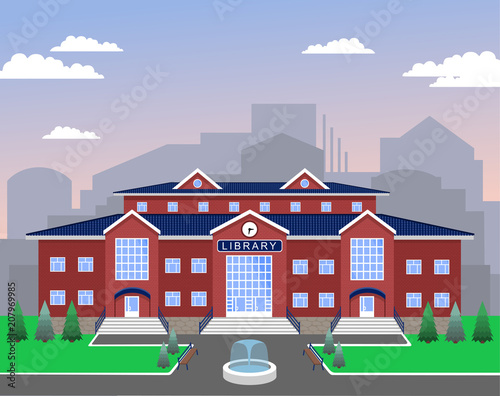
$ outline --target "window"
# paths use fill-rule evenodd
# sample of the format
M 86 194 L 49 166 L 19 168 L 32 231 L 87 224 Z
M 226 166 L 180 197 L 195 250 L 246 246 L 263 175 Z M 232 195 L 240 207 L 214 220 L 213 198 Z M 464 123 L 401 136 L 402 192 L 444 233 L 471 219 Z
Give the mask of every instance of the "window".
M 78 293 L 78 305 L 93 305 L 93 291 L 91 290 L 79 290 Z
M 178 202 L 168 202 L 168 212 L 178 212 Z
M 434 274 L 448 274 L 450 273 L 449 268 L 449 260 L 445 259 L 447 260 L 434 260 Z
M 406 274 L 421 274 L 421 260 L 419 259 L 414 259 L 410 260 L 406 260 Z
M 190 260 L 192 265 L 191 268 L 191 272 L 194 273 L 206 273 L 207 271 L 207 259 L 205 258 L 194 258 Z
M 166 258 L 165 261 L 165 273 L 180 273 L 180 258 Z
M 321 211 L 324 212 L 331 212 L 332 210 L 332 203 L 330 202 L 322 202 L 321 205 Z
M 319 274 L 334 274 L 334 260 L 332 259 L 329 259 L 325 260 L 319 260 Z
M 200 188 L 202 185 L 202 181 L 199 179 L 195 179 L 193 182 L 194 187 L 196 188 Z
M 352 202 L 352 212 L 362 212 L 362 202 Z
M 301 203 L 299 202 L 291 202 L 291 212 L 300 212 L 301 210 Z
M 206 306 L 207 304 L 207 292 L 192 292 L 191 295 L 191 306 Z
M 122 238 L 116 238 L 115 266 L 115 280 L 148 280 L 148 263 L 149 251 L 148 246 L 149 242 L 148 239 Z
M 199 202 L 198 205 L 198 211 L 201 212 L 208 212 L 209 210 L 209 203 L 207 202 Z
M 293 260 L 293 274 L 308 274 L 308 260 Z
M 296 308 L 307 308 L 308 306 L 308 293 L 293 293 L 293 307 Z
M 351 280 L 384 280 L 383 242 L 383 238 L 351 238 Z
M 50 260 L 50 271 L 53 272 L 65 272 L 65 258 L 63 257 L 51 257 Z
M 50 305 L 65 305 L 65 291 L 63 290 L 51 290 L 50 293 Z
M 301 187 L 303 188 L 307 188 L 309 185 L 309 181 L 306 179 L 302 179 L 300 183 Z
M 93 257 L 79 257 L 78 260 L 78 271 L 81 272 L 93 272 Z
M 180 292 L 165 292 L 165 306 L 180 306 Z
M 260 202 L 260 212 L 270 212 L 270 202 Z
M 435 293 L 434 296 L 434 307 L 437 308 L 449 308 L 449 293 Z
M 406 307 L 409 308 L 421 308 L 421 293 L 406 293 Z
M 147 212 L 147 202 L 137 202 L 137 212 Z
M 334 306 L 334 293 L 319 293 L 319 307 L 322 308 L 333 308 Z
M 232 212 L 239 212 L 239 202 L 229 202 L 229 211 Z

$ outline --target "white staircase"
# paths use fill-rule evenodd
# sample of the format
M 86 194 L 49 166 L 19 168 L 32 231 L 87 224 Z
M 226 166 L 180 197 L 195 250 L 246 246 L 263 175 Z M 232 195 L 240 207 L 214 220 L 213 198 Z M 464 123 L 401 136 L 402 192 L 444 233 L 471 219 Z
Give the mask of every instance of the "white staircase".
M 208 324 L 202 332 L 203 335 L 251 335 L 255 334 L 268 335 L 294 335 L 299 334 L 287 318 L 229 318 L 213 318 Z
M 123 317 L 106 317 L 96 334 L 103 335 L 107 334 L 124 335 L 135 335 L 154 334 L 163 335 L 168 334 L 159 319 L 154 317 L 127 318 Z
M 394 318 L 386 317 L 373 318 L 357 317 L 342 317 L 333 331 L 333 335 L 346 334 L 371 335 L 388 334 L 402 334 L 402 331 Z

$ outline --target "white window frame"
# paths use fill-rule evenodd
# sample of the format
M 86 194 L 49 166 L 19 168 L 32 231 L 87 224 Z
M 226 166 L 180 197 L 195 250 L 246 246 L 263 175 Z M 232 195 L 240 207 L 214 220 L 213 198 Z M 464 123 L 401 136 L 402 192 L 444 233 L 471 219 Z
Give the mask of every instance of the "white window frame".
M 422 304 L 422 293 L 418 292 L 408 292 L 410 293 L 406 293 L 406 308 L 421 308 Z M 411 301 L 412 301 L 415 300 L 418 302 L 418 305 L 411 305 Z M 409 303 L 410 301 L 410 305 Z
M 240 210 L 240 203 L 238 202 L 229 202 L 229 212 L 239 212 Z
M 165 306 L 168 307 L 176 307 L 181 306 L 181 292 L 179 291 L 165 291 Z M 168 298 L 178 298 L 178 304 L 167 304 Z M 167 293 L 171 293 L 172 295 L 171 295 L 167 296 Z M 177 294 L 179 295 L 174 295 L 172 294 Z
M 321 212 L 332 212 L 332 202 L 321 202 Z
M 270 212 L 270 202 L 260 202 L 260 212 Z
M 320 275 L 334 275 L 335 271 L 335 260 L 333 259 L 320 259 L 318 263 L 318 270 Z M 322 272 L 324 271 L 324 267 L 330 267 L 331 265 L 332 271 L 333 272 Z
M 421 275 L 422 273 L 422 260 L 420 259 L 407 259 L 406 262 L 406 274 L 409 275 Z M 409 272 L 409 270 L 411 267 L 412 266 L 417 266 L 418 270 L 418 272 Z
M 434 262 L 434 274 L 437 275 L 449 275 L 450 273 L 450 260 L 448 259 L 435 259 Z M 443 267 L 448 271 L 446 272 L 436 272 L 437 268 L 440 268 L 441 266 L 445 266 Z
M 145 281 L 149 280 L 149 238 L 115 238 L 115 280 L 122 281 Z M 126 246 L 122 243 L 126 240 L 127 242 L 127 249 L 132 247 L 129 244 L 130 240 L 134 240 L 134 249 L 139 248 L 136 245 L 136 241 L 141 240 L 141 251 L 139 254 L 140 258 L 145 255 L 146 257 L 146 263 L 141 260 L 140 267 L 141 265 L 139 272 L 136 268 L 131 271 L 128 266 L 132 264 L 128 261 L 131 255 L 130 251 L 126 253 L 127 263 L 123 261 L 125 254 L 120 250 L 121 253 L 118 254 L 119 248 L 123 248 Z M 142 244 L 145 239 L 147 241 L 146 248 L 146 253 L 142 252 L 144 247 Z M 141 279 L 136 279 L 135 275 L 136 271 L 141 273 Z M 130 280 L 129 273 L 134 273 L 134 278 Z M 126 264 L 128 269 L 125 271 L 122 267 Z M 142 274 L 146 272 L 147 277 L 143 279 Z M 134 258 L 138 256 L 136 252 L 133 253 Z M 127 277 L 126 280 L 123 276 L 126 271 Z M 134 262 L 133 265 L 138 265 L 139 263 Z M 145 264 L 146 266 L 146 270 L 143 269 Z M 118 265 L 120 265 L 120 270 L 118 269 Z M 118 241 L 120 241 L 120 245 L 118 245 Z M 120 277 L 117 276 L 120 272 Z M 120 257 L 120 260 L 117 259 Z
M 66 258 L 64 257 L 50 257 L 50 272 L 65 272 L 65 266 Z M 56 264 L 61 267 L 59 268 L 61 269 L 54 269 Z
M 181 271 L 181 259 L 179 258 L 165 258 L 165 273 L 180 273 Z M 169 271 L 166 269 L 173 265 L 178 265 L 178 270 L 176 271 Z M 178 260 L 178 264 L 177 262 L 173 262 L 174 260 Z M 171 259 L 171 263 L 166 261 L 170 261 Z
M 362 202 L 352 202 L 352 212 L 358 213 L 362 212 Z M 359 205 L 359 209 L 358 211 L 358 207 Z
M 94 305 L 94 291 L 92 290 L 78 290 L 78 305 Z M 85 297 L 89 297 L 90 303 L 82 303 L 81 297 L 82 298 L 87 298 Z
M 449 308 L 450 306 L 450 293 L 444 292 L 440 293 L 434 293 L 434 308 Z M 444 301 L 447 301 L 447 305 L 440 305 L 436 304 L 439 300 L 440 299 L 447 299 Z
M 178 202 L 168 202 L 167 205 L 167 211 L 170 212 L 178 212 Z M 175 207 L 175 211 L 174 209 Z
M 293 303 L 293 308 L 308 308 L 308 293 L 303 293 L 297 292 L 299 293 L 293 293 L 292 297 Z M 304 301 L 302 300 L 305 299 L 305 305 L 301 306 L 296 305 L 296 303 L 300 300 Z
M 147 212 L 147 208 L 148 204 L 147 202 L 137 202 L 137 212 L 141 213 L 145 213 Z
M 301 202 L 290 202 L 290 212 L 295 213 L 301 212 Z
M 93 272 L 94 264 L 94 258 L 92 257 L 78 257 L 78 272 Z M 84 265 L 88 265 L 89 270 L 83 270 L 82 267 Z M 90 260 L 91 261 L 86 261 L 86 260 Z
M 350 238 L 350 279 L 356 281 L 383 281 L 385 276 L 384 251 L 384 238 Z M 365 263 L 357 260 L 362 257 L 367 257 L 371 260 Z M 376 248 L 375 256 L 375 260 L 372 264 L 371 258 L 373 254 L 372 248 Z M 373 271 L 376 275 L 376 278 L 370 278 Z M 370 275 L 369 279 L 364 277 L 365 273 L 371 274 Z M 376 244 L 372 246 L 371 241 L 376 241 Z M 381 245 L 377 244 L 379 240 L 383 241 Z M 363 245 L 358 245 L 359 241 L 363 241 Z M 361 272 L 363 274 L 363 278 L 358 277 Z M 359 265 L 362 265 L 363 270 L 359 270 Z M 381 262 L 377 261 L 379 256 L 381 256 Z M 379 272 L 381 272 L 381 278 L 377 277 Z M 372 269 L 371 265 L 375 265 L 375 270 Z M 353 266 L 356 266 L 356 270 L 353 272 Z M 369 241 L 368 247 L 364 242 Z M 356 273 L 356 278 L 353 277 L 353 273 Z M 359 248 L 363 249 L 361 253 L 359 252 Z M 381 247 L 381 253 L 377 250 Z M 356 249 L 356 253 L 353 253 L 353 249 Z M 381 264 L 381 270 L 377 268 Z M 367 254 L 365 248 L 369 249 Z M 368 265 L 368 271 L 365 266 L 365 265 Z M 356 240 L 356 244 L 352 243 Z
M 202 212 L 204 213 L 209 212 L 209 203 L 208 201 L 204 201 L 202 202 L 198 202 L 198 212 Z M 206 205 L 206 209 L 205 211 L 205 207 Z
M 191 273 L 207 273 L 207 258 L 192 258 L 191 261 Z M 204 271 L 194 271 L 196 265 L 200 265 L 200 263 L 203 267 Z M 194 260 L 204 260 L 204 264 L 203 262 L 196 262 L 195 264 Z
M 192 291 L 191 294 L 191 305 L 192 307 L 207 306 L 207 292 L 205 291 Z M 202 302 L 204 302 L 204 304 L 196 304 L 194 303 L 196 298 L 202 298 Z M 194 296 L 194 293 L 203 294 L 205 295 L 200 295 Z
M 306 259 L 294 259 L 292 260 L 293 268 L 293 274 L 296 275 L 307 275 L 308 273 L 308 260 Z M 305 268 L 305 272 L 300 272 L 300 271 L 304 271 Z M 299 271 L 300 268 L 301 270 Z
M 65 290 L 50 290 L 50 305 L 66 305 L 65 300 Z M 54 300 L 52 299 L 58 297 L 62 297 L 62 303 L 55 303 L 53 302 Z M 53 293 L 56 293 L 54 296 Z M 63 294 L 58 294 L 61 293 Z
M 335 304 L 335 293 L 333 292 L 320 292 L 319 295 L 319 308 L 334 308 Z M 331 299 L 332 301 L 332 305 L 323 305 L 323 304 L 325 300 L 329 300 Z

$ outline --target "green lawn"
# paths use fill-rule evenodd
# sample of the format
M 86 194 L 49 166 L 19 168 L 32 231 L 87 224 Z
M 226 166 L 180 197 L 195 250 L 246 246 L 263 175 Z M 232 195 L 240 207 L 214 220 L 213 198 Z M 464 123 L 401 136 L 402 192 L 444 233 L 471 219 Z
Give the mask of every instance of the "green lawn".
M 463 323 L 466 336 L 466 341 L 455 344 L 445 341 L 445 335 L 440 335 L 439 341 L 428 344 L 418 341 L 418 335 L 414 334 L 406 335 L 412 346 L 401 347 L 397 346 L 391 347 L 342 347 L 346 366 L 340 369 L 332 367 L 334 355 L 326 355 L 322 353 L 322 347 L 316 347 L 317 352 L 322 356 L 327 367 L 334 372 L 376 373 L 385 372 L 409 373 L 442 372 L 470 373 L 481 372 L 491 372 L 496 373 L 500 372 L 500 332 L 499 328 L 500 320 L 498 316 L 489 318 L 494 341 L 483 343 L 471 341 L 476 317 L 470 316 L 463 316 Z
M 78 372 L 135 373 L 166 373 L 172 370 L 179 356 L 187 348 L 180 346 L 180 353 L 175 355 L 169 354 L 170 367 L 164 369 L 156 367 L 160 350 L 160 346 L 136 347 L 107 347 L 101 346 L 89 347 L 88 345 L 93 338 L 93 334 L 84 335 L 82 340 L 71 343 L 60 339 L 62 335 L 56 335 L 56 340 L 45 343 L 33 340 L 36 329 L 37 317 L 25 317 L 29 340 L 16 343 L 16 373 L 31 372 L 46 372 L 55 373 Z M 4 341 L 1 357 L 2 367 L 8 368 L 9 363 L 7 356 L 10 345 Z M 8 332 L 6 316 L 1 316 L 0 325 L 5 330 L 3 334 Z

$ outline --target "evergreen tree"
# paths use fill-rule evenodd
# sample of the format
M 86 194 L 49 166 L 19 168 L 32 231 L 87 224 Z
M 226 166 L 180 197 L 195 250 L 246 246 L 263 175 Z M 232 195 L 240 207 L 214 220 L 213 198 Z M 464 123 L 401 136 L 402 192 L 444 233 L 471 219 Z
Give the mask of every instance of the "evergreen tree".
M 45 301 L 44 301 L 43 305 L 41 309 L 40 314 L 38 321 L 38 324 L 35 336 L 35 340 L 41 340 L 45 342 L 48 340 L 54 340 L 54 333 L 51 319 L 49 310 Z
M 459 309 L 455 301 L 450 317 L 449 324 L 446 335 L 446 341 L 451 341 L 455 343 L 461 341 L 465 341 L 465 335 L 464 331 L 461 317 Z
M 332 333 L 330 328 L 329 328 L 326 334 L 325 338 L 325 342 L 323 350 L 323 353 L 325 353 L 329 355 L 332 353 L 335 353 L 335 347 L 333 338 Z
M 333 367 L 335 367 L 340 368 L 345 366 L 345 362 L 342 349 L 340 342 L 339 342 L 336 348 L 336 351 L 334 357 L 333 363 Z
M 27 340 L 28 338 L 23 314 L 19 301 L 16 301 L 16 305 L 14 311 L 14 316 L 15 320 L 14 329 L 15 337 L 16 341 Z
M 167 352 L 173 354 L 179 353 L 179 349 L 178 344 L 177 337 L 174 329 L 172 328 L 171 332 L 169 336 L 168 347 Z
M 69 340 L 71 343 L 75 340 L 82 340 L 82 335 L 80 329 L 78 318 L 76 310 L 72 301 L 71 301 L 68 309 L 63 332 L 61 340 Z
M 482 302 L 477 315 L 476 322 L 473 334 L 473 341 L 478 341 L 482 343 L 489 341 L 493 339 L 488 316 L 486 309 L 483 302 Z
M 424 341 L 428 343 L 432 341 L 438 341 L 438 336 L 437 332 L 434 318 L 432 310 L 428 301 L 422 319 L 421 325 L 418 337 L 418 341 Z
M 170 366 L 170 364 L 167 349 L 164 342 L 163 342 L 161 347 L 158 361 L 157 366 L 158 367 L 165 368 Z

